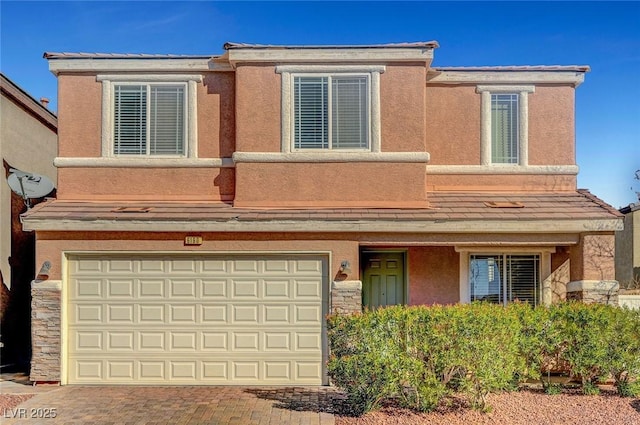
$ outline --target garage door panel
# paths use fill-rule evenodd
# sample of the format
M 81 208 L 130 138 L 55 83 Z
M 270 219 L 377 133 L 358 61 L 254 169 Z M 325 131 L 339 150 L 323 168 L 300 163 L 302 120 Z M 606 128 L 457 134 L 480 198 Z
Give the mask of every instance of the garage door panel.
M 143 352 L 165 352 L 167 349 L 165 345 L 165 332 L 151 331 L 140 331 L 138 334 L 138 351 Z
M 107 296 L 110 298 L 121 298 L 130 299 L 134 297 L 134 279 L 111 279 L 107 281 Z
M 259 286 L 259 281 L 256 279 L 252 279 L 240 278 L 231 281 L 231 297 L 234 299 L 248 299 L 257 300 L 259 296 L 258 290 Z
M 139 285 L 139 295 L 138 293 L 139 298 L 146 299 L 146 298 L 159 299 L 164 298 L 166 293 L 165 289 L 165 285 L 169 285 L 164 279 L 138 279 Z
M 163 304 L 142 304 L 137 306 L 138 308 L 138 318 L 139 323 L 152 323 L 161 324 L 166 321 L 165 316 L 165 310 L 167 306 Z
M 227 279 L 201 279 L 201 289 L 202 299 L 206 299 L 210 298 L 215 299 L 225 299 L 227 296 Z
M 242 384 L 320 384 L 324 382 L 323 367 L 324 297 L 328 291 L 325 278 L 326 260 L 321 258 L 260 256 L 228 258 L 195 254 L 178 258 L 169 255 L 114 257 L 81 256 L 70 258 L 67 326 L 69 338 L 67 359 L 69 383 L 105 384 Z
M 136 320 L 134 316 L 135 312 L 135 304 L 117 304 L 115 305 L 107 305 L 107 319 L 105 324 L 127 323 L 132 324 L 136 322 Z
M 196 324 L 196 305 L 174 305 L 170 306 L 169 305 L 170 317 L 168 324 L 172 324 L 179 323 L 183 324 L 185 322 L 192 324 Z
M 103 283 L 101 279 L 82 278 L 84 279 L 75 279 L 72 283 L 74 290 L 73 297 L 76 299 L 82 298 L 87 299 L 101 299 L 102 295 L 102 285 Z
M 219 323 L 217 324 L 225 323 L 229 322 L 229 318 L 228 313 L 229 306 L 225 305 L 201 305 L 201 313 L 202 321 L 204 324 Z
M 195 299 L 198 295 L 196 290 L 197 286 L 195 279 L 189 280 L 177 279 L 173 279 L 170 283 L 170 293 L 172 298 L 180 298 Z

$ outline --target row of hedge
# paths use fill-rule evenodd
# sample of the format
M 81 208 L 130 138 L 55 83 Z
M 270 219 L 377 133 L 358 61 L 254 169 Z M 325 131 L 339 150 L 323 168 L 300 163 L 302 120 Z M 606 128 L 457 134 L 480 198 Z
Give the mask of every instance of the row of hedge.
M 611 306 L 570 302 L 547 307 L 532 308 L 526 304 L 512 304 L 506 307 L 485 303 L 478 303 L 450 306 L 397 306 L 351 315 L 335 315 L 328 318 L 328 334 L 331 350 L 328 371 L 334 383 L 345 390 L 353 413 L 360 414 L 378 407 L 385 400 L 393 400 L 405 407 L 421 411 L 431 411 L 447 396 L 454 392 L 465 393 L 474 407 L 487 411 L 486 396 L 492 392 L 517 389 L 519 384 L 530 379 L 540 380 L 548 393 L 558 389 L 550 380 L 551 371 L 563 370 L 580 381 L 584 394 L 598 393 L 597 383 L 604 379 L 613 379 L 620 395 L 633 396 L 640 393 L 640 382 L 636 381 L 640 373 L 640 312 Z

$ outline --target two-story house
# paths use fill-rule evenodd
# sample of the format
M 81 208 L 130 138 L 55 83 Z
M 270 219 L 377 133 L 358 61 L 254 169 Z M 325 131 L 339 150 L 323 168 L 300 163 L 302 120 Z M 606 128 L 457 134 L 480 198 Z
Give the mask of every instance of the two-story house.
M 33 283 L 34 340 L 31 380 L 100 384 L 326 384 L 325 314 L 398 304 L 448 304 L 473 301 L 547 303 L 567 297 L 615 301 L 614 260 L 606 255 L 621 224 L 619 213 L 586 191 L 576 190 L 574 92 L 589 69 L 585 66 L 447 68 L 431 66 L 436 42 L 365 46 L 276 46 L 227 43 L 221 56 L 177 56 L 45 53 L 59 84 L 58 198 L 35 208 L 23 218 L 25 229 L 36 231 L 38 264 L 50 261 L 49 279 Z

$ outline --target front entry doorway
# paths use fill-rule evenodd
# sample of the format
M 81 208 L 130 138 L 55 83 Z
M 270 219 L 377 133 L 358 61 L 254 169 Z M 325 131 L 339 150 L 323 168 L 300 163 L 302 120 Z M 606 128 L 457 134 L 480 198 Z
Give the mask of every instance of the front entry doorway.
M 370 309 L 392 305 L 405 304 L 406 300 L 405 259 L 405 253 L 398 251 L 363 251 L 361 261 L 363 268 L 363 307 Z

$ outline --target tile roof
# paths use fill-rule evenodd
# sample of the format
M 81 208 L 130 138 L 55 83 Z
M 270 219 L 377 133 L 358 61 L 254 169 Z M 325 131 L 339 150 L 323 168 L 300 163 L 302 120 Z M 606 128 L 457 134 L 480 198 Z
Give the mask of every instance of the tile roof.
M 459 192 L 437 192 L 427 193 L 431 208 L 337 208 L 315 209 L 271 209 L 237 208 L 225 203 L 143 201 L 137 202 L 91 202 L 52 200 L 38 205 L 24 215 L 23 220 L 65 220 L 94 221 L 98 220 L 121 221 L 167 221 L 171 220 L 225 222 L 231 220 L 240 222 L 297 221 L 338 221 L 342 222 L 357 221 L 448 221 L 501 220 L 531 221 L 542 220 L 580 220 L 617 219 L 624 215 L 584 189 L 573 192 L 513 194 L 509 193 Z M 503 207 L 491 207 L 492 202 Z M 136 212 L 137 207 L 146 211 Z M 508 203 L 514 203 L 513 207 L 508 207 Z
M 433 70 L 438 71 L 563 71 L 586 72 L 590 72 L 590 67 L 586 65 L 524 65 L 520 66 L 471 66 L 449 67 L 444 67 L 440 66 L 436 67 L 432 67 Z

